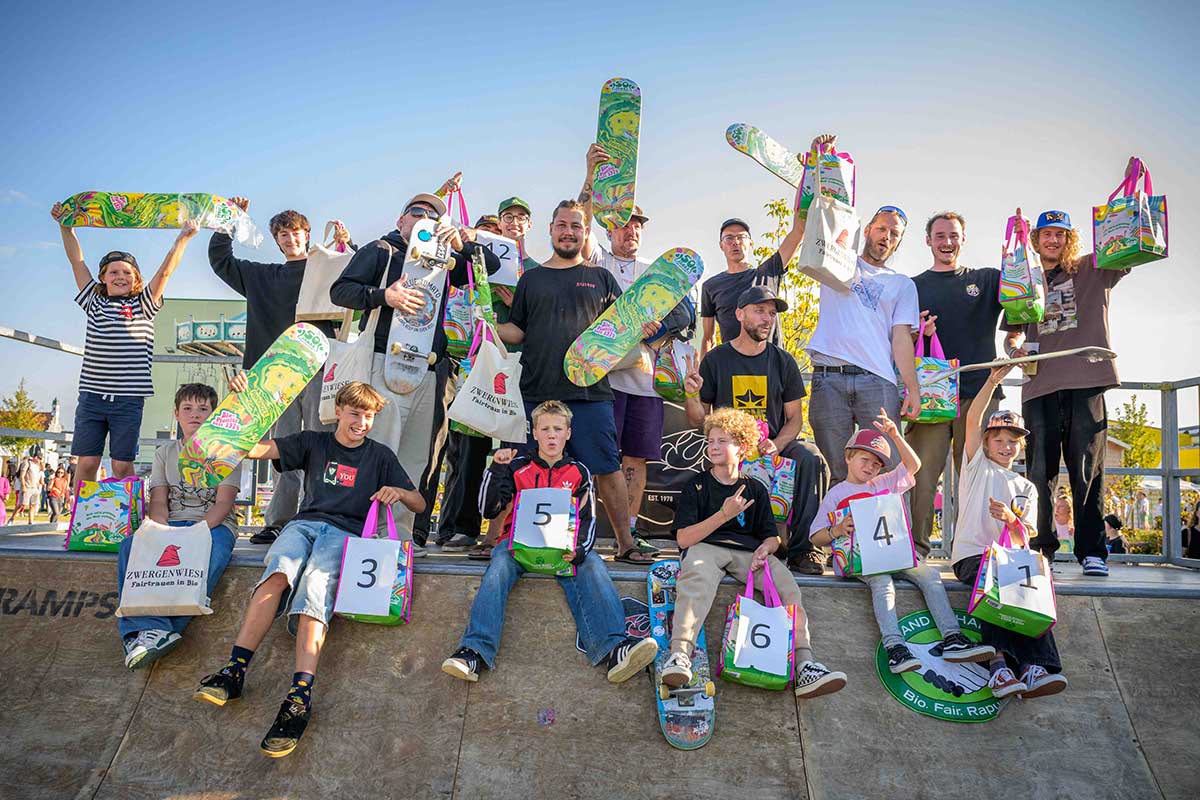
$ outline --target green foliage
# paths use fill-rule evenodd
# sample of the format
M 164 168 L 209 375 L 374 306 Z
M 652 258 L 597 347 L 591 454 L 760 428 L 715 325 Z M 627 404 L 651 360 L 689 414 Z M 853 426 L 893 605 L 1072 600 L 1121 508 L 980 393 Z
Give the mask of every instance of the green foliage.
M 1128 449 L 1123 451 L 1121 462 L 1123 467 L 1138 468 L 1152 468 L 1159 464 L 1161 456 L 1155 431 L 1147 424 L 1148 417 L 1146 404 L 1139 402 L 1135 393 L 1121 408 L 1110 428 L 1113 437 L 1128 445 Z M 1119 494 L 1125 499 L 1132 502 L 1141 486 L 1141 476 L 1120 476 L 1116 482 Z
M 28 430 L 41 430 L 42 420 L 35 407 L 34 402 L 26 388 L 25 380 L 22 379 L 13 395 L 0 399 L 0 427 Z M 0 446 L 13 454 L 23 453 L 39 440 L 31 438 L 0 437 Z

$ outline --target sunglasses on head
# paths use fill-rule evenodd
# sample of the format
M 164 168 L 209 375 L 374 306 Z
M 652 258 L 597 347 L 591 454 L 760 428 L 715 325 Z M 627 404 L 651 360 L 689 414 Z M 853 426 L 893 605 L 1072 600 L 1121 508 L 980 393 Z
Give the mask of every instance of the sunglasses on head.
M 886 205 L 880 207 L 876 212 L 876 217 L 881 213 L 894 213 L 898 215 L 906 226 L 908 222 L 907 216 L 904 211 L 897 206 L 891 205 Z

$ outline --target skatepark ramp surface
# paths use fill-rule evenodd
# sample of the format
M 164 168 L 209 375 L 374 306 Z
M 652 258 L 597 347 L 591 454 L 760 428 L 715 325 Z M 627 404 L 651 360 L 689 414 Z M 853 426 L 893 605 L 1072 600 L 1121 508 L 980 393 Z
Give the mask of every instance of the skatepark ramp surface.
M 178 650 L 143 672 L 125 670 L 116 629 L 115 559 L 109 556 L 51 557 L 0 554 L 0 798 L 175 798 L 201 800 L 256 798 L 821 798 L 1194 798 L 1200 795 L 1200 609 L 1195 592 L 1117 596 L 1075 593 L 1059 597 L 1058 641 L 1071 687 L 1061 695 L 1036 701 L 1010 701 L 994 722 L 961 725 L 916 714 L 891 699 L 875 673 L 873 656 L 878 637 L 866 588 L 819 579 L 802 581 L 817 657 L 850 677 L 846 690 L 826 698 L 797 702 L 791 692 L 768 692 L 718 681 L 716 731 L 709 745 L 693 753 L 672 750 L 659 732 L 651 684 L 645 675 L 614 686 L 574 648 L 574 624 L 554 580 L 527 577 L 512 592 L 497 668 L 471 685 L 442 674 L 439 663 L 455 649 L 479 580 L 479 571 L 418 568 L 412 625 L 393 628 L 334 621 L 314 688 L 314 717 L 297 751 L 286 759 L 267 759 L 257 749 L 290 682 L 293 642 L 277 623 L 252 663 L 242 700 L 220 709 L 190 699 L 199 678 L 223 664 L 259 569 L 240 560 L 228 570 L 213 600 L 214 615 L 194 620 Z M 706 629 L 713 659 L 733 586 L 722 586 Z M 645 581 L 619 572 L 618 591 L 644 600 Z M 919 594 L 898 592 L 901 615 L 918 607 Z M 965 607 L 966 593 L 951 592 L 954 606 Z

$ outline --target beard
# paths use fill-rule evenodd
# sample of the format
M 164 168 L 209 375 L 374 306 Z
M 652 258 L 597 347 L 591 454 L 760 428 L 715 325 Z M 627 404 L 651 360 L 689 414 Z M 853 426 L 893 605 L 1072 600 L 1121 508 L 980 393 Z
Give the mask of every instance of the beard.
M 579 255 L 582 248 L 582 242 L 578 241 L 573 243 L 569 242 L 560 243 L 556 241 L 552 245 L 553 252 L 560 258 L 565 259 L 572 259 Z
M 760 327 L 751 327 L 743 326 L 743 330 L 750 338 L 756 342 L 762 342 L 768 339 L 772 326 Z

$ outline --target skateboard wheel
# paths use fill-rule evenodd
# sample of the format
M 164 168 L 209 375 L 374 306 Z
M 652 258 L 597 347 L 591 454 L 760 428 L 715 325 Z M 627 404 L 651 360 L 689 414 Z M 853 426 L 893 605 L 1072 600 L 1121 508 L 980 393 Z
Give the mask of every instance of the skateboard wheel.
M 391 343 L 391 354 L 395 356 L 401 354 L 401 345 L 397 342 Z
M 704 694 L 708 697 L 715 697 L 715 683 L 712 681 L 707 681 L 704 686 Z
M 433 366 L 437 361 L 437 354 L 431 351 L 426 358 L 428 365 Z
M 660 684 L 658 688 L 658 693 L 660 700 L 665 701 L 669 699 L 671 695 L 669 687 L 664 684 Z

